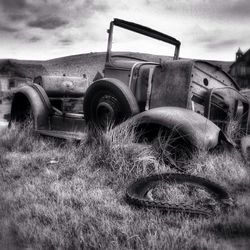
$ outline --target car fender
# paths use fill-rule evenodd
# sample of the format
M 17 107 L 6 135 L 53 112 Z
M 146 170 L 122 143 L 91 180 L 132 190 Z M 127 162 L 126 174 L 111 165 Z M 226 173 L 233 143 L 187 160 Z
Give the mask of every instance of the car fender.
M 49 128 L 49 115 L 51 114 L 52 110 L 50 103 L 50 102 L 46 93 L 42 87 L 36 84 L 31 84 L 33 85 L 25 85 L 17 89 L 14 93 L 13 100 L 12 98 L 11 112 L 11 116 L 10 123 L 15 120 L 15 118 L 18 113 L 22 108 L 22 104 L 26 101 L 28 101 L 32 109 L 34 126 L 34 129 L 44 129 Z
M 144 127 L 154 124 L 167 128 L 171 130 L 176 130 L 181 136 L 195 147 L 199 149 L 211 149 L 218 145 L 223 140 L 231 144 L 230 140 L 224 134 L 219 127 L 209 120 L 203 116 L 192 111 L 183 108 L 175 107 L 162 107 L 158 108 L 154 108 L 147 111 L 141 113 L 133 117 L 133 119 L 136 123 L 136 124 Z

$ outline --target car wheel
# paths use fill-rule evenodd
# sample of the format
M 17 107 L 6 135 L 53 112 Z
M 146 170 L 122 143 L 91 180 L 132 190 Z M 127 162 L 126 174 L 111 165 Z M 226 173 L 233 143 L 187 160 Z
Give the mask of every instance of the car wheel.
M 95 82 L 87 89 L 86 95 L 84 101 L 84 113 L 86 121 L 89 124 L 94 125 L 102 129 L 107 129 L 108 127 L 112 127 L 118 124 L 139 112 L 138 106 L 134 96 L 130 90 L 126 85 L 119 81 L 115 80 L 106 80 L 102 79 Z

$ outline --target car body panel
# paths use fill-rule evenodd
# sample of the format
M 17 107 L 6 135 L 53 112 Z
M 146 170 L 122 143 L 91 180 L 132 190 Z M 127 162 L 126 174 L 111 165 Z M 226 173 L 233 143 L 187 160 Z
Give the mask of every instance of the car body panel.
M 157 124 L 167 128 L 171 130 L 175 130 L 195 147 L 201 149 L 210 149 L 214 147 L 219 144 L 221 129 L 203 116 L 198 114 L 194 112 L 183 108 L 175 107 L 159 107 L 141 113 L 133 117 L 133 121 L 138 125 L 143 124 L 147 125 L 150 124 Z
M 26 98 L 29 102 L 31 106 L 33 115 L 34 124 L 34 128 L 36 129 L 40 128 L 41 129 L 49 129 L 49 117 L 52 111 L 50 104 L 50 102 L 46 93 L 42 87 L 36 84 L 31 84 L 33 85 L 25 85 L 18 89 L 14 94 L 12 102 L 11 111 L 11 118 L 10 122 L 16 119 L 14 119 L 15 115 L 18 115 L 18 113 L 23 104 L 23 103 Z
M 82 77 L 77 77 L 57 76 L 49 76 L 45 75 L 47 76 L 39 76 L 34 79 L 34 83 L 35 83 L 43 87 L 49 97 L 83 97 L 89 85 L 88 81 Z

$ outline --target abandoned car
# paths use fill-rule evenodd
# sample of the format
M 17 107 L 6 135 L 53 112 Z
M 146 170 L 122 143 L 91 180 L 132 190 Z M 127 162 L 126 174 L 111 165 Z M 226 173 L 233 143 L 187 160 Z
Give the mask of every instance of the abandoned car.
M 250 132 L 249 121 L 249 100 L 240 93 L 240 88 L 232 78 L 220 68 L 207 62 L 199 60 L 187 60 L 179 59 L 180 42 L 172 37 L 144 26 L 119 19 L 115 19 L 110 22 L 106 60 L 102 73 L 97 72 L 96 76 L 91 84 L 79 77 L 39 76 L 34 79 L 34 84 L 23 86 L 16 91 L 13 98 L 11 110 L 11 121 L 23 122 L 28 115 L 32 114 L 34 130 L 41 134 L 63 138 L 79 138 L 88 124 L 104 129 L 110 124 L 116 125 L 131 117 L 145 133 L 149 131 L 156 131 L 163 128 L 170 131 L 174 130 L 193 146 L 198 148 L 211 149 L 224 142 L 234 144 L 227 135 L 230 121 L 237 120 L 243 143 L 243 151 L 247 152 L 249 141 L 247 136 Z M 115 27 L 142 35 L 147 39 L 158 40 L 174 48 L 174 54 L 171 60 L 157 60 L 151 61 L 134 54 L 123 52 L 116 52 L 112 50 Z M 78 112 L 72 112 L 62 107 L 62 103 L 69 99 L 75 101 L 80 100 L 83 104 Z M 147 53 L 152 53 L 149 48 Z

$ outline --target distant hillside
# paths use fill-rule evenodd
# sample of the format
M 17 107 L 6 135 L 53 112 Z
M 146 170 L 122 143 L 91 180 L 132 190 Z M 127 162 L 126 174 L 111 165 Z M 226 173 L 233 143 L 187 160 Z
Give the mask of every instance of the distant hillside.
M 59 58 L 54 59 L 46 61 L 36 61 L 20 60 L 12 59 L 0 60 L 0 74 L 6 75 L 6 65 L 12 64 L 8 67 L 11 73 L 11 75 L 17 73 L 21 72 L 27 77 L 33 78 L 39 75 L 62 75 L 64 74 L 72 76 L 81 76 L 85 74 L 89 77 L 90 81 L 94 77 L 97 71 L 102 71 L 105 61 L 105 52 L 100 52 L 96 53 L 92 53 L 76 55 Z
M 62 75 L 64 74 L 72 76 L 81 76 L 85 73 L 91 81 L 92 80 L 98 71 L 102 72 L 105 63 L 106 53 L 102 52 L 98 52 L 96 53 L 92 53 L 76 55 L 59 58 L 49 60 L 43 63 L 49 74 L 50 75 Z
M 6 73 L 6 63 L 11 64 L 10 68 L 11 68 L 13 72 L 13 68 L 15 68 L 17 72 L 21 72 L 27 77 L 33 78 L 39 75 L 62 75 L 64 74 L 72 76 L 81 76 L 85 73 L 91 82 L 97 72 L 98 71 L 102 72 L 105 62 L 106 52 L 97 52 L 95 53 L 91 53 L 75 55 L 58 58 L 45 61 L 39 61 L 8 59 L 0 59 L 0 75 Z M 170 60 L 173 58 L 166 56 L 159 56 L 148 54 L 134 53 L 130 53 L 130 55 L 135 57 L 139 55 L 140 58 L 151 61 L 157 62 L 161 59 L 162 60 Z M 220 61 L 216 61 L 206 60 L 209 62 L 221 67 L 224 71 L 228 72 L 230 66 L 233 62 Z

